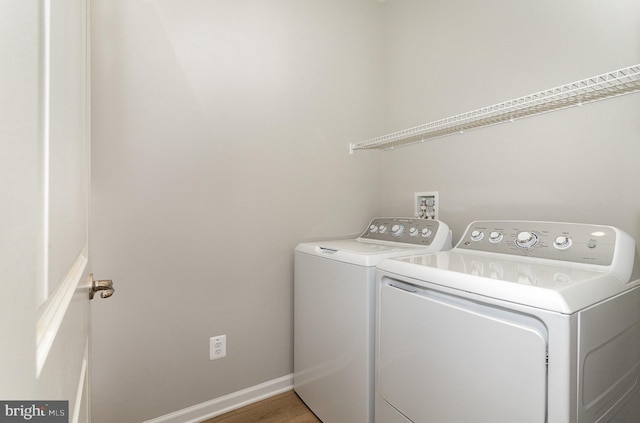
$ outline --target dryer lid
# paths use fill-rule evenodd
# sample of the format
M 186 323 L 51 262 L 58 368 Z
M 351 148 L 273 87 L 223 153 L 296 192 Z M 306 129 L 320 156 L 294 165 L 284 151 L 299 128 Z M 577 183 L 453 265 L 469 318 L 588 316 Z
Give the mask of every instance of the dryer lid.
M 460 253 L 451 251 L 426 255 L 416 255 L 385 260 L 378 265 L 377 269 L 412 279 L 412 283 L 420 285 L 423 281 L 489 297 L 566 314 L 571 314 L 629 289 L 639 283 L 626 283 L 609 272 L 590 271 L 567 267 L 528 263 L 520 261 Z

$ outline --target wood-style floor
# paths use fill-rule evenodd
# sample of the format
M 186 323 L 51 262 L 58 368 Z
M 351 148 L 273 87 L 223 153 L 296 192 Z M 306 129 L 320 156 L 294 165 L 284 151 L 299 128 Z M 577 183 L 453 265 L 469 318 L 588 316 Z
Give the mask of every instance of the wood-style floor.
M 295 393 L 294 391 L 289 391 L 267 399 L 244 407 L 202 422 L 200 423 L 250 423 L 254 422 L 269 423 L 318 423 L 320 421 L 305 405 Z

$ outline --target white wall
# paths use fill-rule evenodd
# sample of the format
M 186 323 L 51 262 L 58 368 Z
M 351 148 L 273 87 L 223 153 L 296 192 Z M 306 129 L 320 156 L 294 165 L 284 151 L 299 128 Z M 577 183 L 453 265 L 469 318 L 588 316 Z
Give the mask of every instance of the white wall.
M 533 1 L 488 0 L 480 2 L 464 0 L 442 1 L 392 0 L 385 4 L 385 132 L 391 132 L 487 106 L 574 81 L 640 63 L 640 3 L 632 0 L 597 1 L 593 0 Z M 640 240 L 640 197 L 637 183 L 640 179 L 640 94 L 628 96 L 451 136 L 382 153 L 384 169 L 392 170 L 382 174 L 383 188 L 382 214 L 401 215 L 412 213 L 413 192 L 434 190 L 440 193 L 440 218 L 453 227 L 455 242 L 468 223 L 476 219 L 518 219 L 570 221 L 616 225 Z
M 292 261 L 294 245 L 304 240 L 358 233 L 379 210 L 378 155 L 348 156 L 348 143 L 382 132 L 382 5 L 375 0 L 327 1 L 96 0 L 92 2 L 93 56 L 93 270 L 97 278 L 113 278 L 116 292 L 112 299 L 93 301 L 94 323 L 93 422 L 100 423 L 143 421 L 292 373 Z M 227 358 L 209 362 L 209 336 L 227 334 Z

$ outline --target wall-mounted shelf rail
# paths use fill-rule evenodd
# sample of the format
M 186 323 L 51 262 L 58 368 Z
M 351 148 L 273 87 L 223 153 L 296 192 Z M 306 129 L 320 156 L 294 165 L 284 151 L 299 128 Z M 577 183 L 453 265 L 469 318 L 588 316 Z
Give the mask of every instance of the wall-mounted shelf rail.
M 640 91 L 640 64 L 599 75 L 497 104 L 439 120 L 350 145 L 350 153 L 362 149 L 387 149 L 410 144 L 486 126 L 492 125 L 574 106 L 580 106 L 584 104 Z

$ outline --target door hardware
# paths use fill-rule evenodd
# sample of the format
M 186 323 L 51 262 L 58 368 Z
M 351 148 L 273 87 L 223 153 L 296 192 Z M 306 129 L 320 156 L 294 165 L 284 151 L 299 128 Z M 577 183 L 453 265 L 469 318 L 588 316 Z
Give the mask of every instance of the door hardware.
M 104 299 L 108 298 L 112 296 L 115 290 L 113 287 L 113 280 L 93 280 L 93 274 L 89 274 L 89 278 L 91 282 L 91 288 L 89 294 L 89 299 L 93 299 L 95 293 L 100 292 L 100 296 Z

